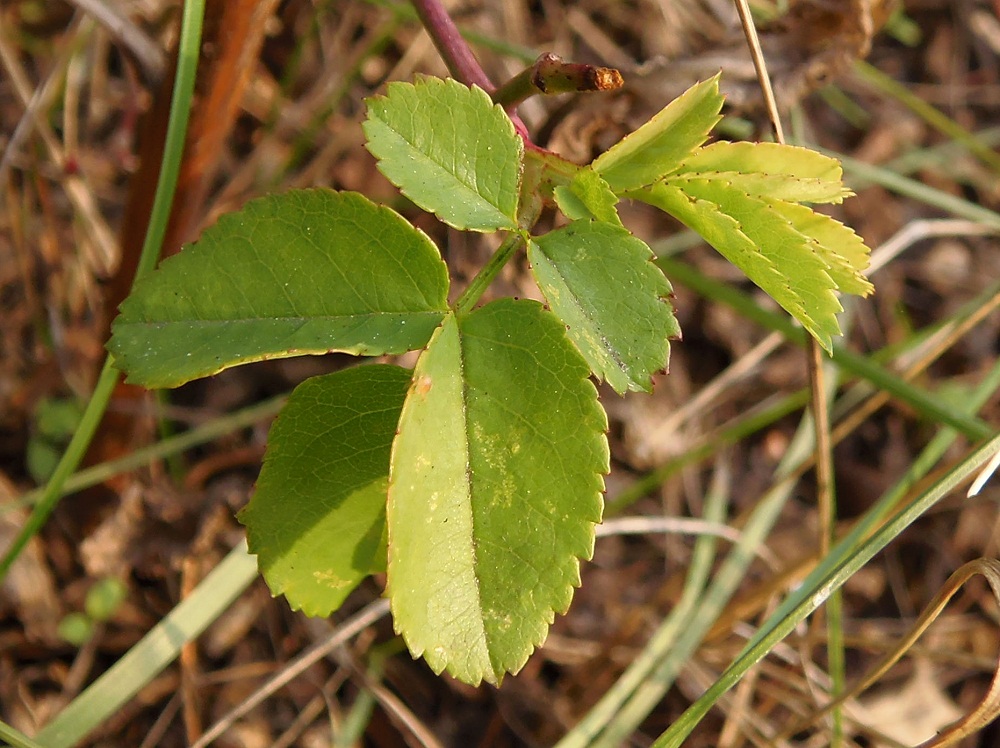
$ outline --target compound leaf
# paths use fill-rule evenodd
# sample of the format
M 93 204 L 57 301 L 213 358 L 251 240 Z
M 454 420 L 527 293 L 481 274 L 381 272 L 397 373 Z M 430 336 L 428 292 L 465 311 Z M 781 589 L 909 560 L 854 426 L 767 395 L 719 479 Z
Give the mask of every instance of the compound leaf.
M 141 281 L 123 304 L 108 347 L 131 381 L 151 387 L 171 387 L 246 362 L 336 351 L 367 355 L 398 353 L 424 346 L 447 308 L 448 275 L 437 249 L 428 237 L 390 209 L 376 205 L 360 194 L 313 188 L 256 199 L 237 212 L 224 216 L 195 242 Z
M 419 77 L 414 84 L 396 82 L 389 84 L 386 95 L 367 99 L 368 115 L 363 126 L 369 151 L 379 160 L 378 169 L 418 206 L 437 215 L 445 223 L 459 229 L 482 231 L 518 228 L 516 219 L 523 150 L 523 145 L 506 113 L 478 87 L 469 88 L 453 80 Z
M 587 361 L 595 375 L 605 380 L 620 394 L 627 390 L 652 390 L 652 373 L 666 368 L 669 356 L 669 337 L 679 337 L 680 329 L 667 298 L 672 291 L 669 282 L 652 262 L 653 254 L 647 245 L 624 229 L 608 223 L 577 221 L 569 226 L 538 237 L 529 243 L 528 254 L 534 276 L 553 311 L 567 326 L 567 334 Z
M 839 203 L 853 193 L 842 184 L 842 168 L 838 160 L 806 148 L 774 143 L 727 142 L 720 141 L 698 149 L 679 166 L 677 174 L 706 177 L 726 181 L 739 190 L 755 196 L 795 202 L 826 203 Z
M 675 170 L 683 159 L 704 143 L 710 131 L 719 121 L 723 98 L 719 91 L 719 73 L 708 80 L 695 84 L 639 128 L 613 146 L 594 161 L 591 167 L 601 175 L 616 193 L 649 185 Z
M 283 594 L 292 608 L 313 616 L 327 616 L 337 609 L 364 577 L 386 569 L 385 515 L 390 453 L 411 372 L 396 366 L 373 365 L 356 367 L 309 379 L 296 387 L 271 429 L 264 464 L 252 499 L 240 514 L 240 521 L 247 526 L 249 548 L 258 558 L 258 565 L 273 595 Z
M 579 558 L 591 557 L 595 524 L 601 520 L 603 475 L 610 468 L 604 416 L 586 364 L 566 338 L 561 323 L 537 302 L 502 299 L 462 317 L 447 316 L 418 361 L 393 447 L 388 504 L 389 549 L 388 588 L 395 624 L 414 656 L 422 655 L 436 672 L 444 670 L 467 683 L 499 682 L 506 671 L 517 671 L 544 638 L 555 613 L 566 611 L 579 578 Z

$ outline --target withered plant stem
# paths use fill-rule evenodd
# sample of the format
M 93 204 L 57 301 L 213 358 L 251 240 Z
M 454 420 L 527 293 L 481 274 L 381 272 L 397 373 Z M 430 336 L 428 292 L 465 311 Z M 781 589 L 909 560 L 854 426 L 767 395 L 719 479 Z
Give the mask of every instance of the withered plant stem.
M 492 96 L 493 100 L 508 109 L 515 107 L 527 98 L 534 95 L 551 95 L 575 92 L 601 92 L 617 90 L 624 84 L 619 70 L 580 63 L 566 62 L 554 53 L 544 53 L 533 64 L 516 75 L 493 92 Z

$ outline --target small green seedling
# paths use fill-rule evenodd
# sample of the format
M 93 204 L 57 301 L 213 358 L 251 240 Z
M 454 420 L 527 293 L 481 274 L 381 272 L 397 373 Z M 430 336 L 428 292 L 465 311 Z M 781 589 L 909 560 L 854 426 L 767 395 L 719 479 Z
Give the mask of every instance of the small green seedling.
M 96 625 L 111 619 L 114 615 L 127 595 L 127 587 L 121 580 L 109 577 L 98 580 L 88 591 L 85 600 L 83 612 L 74 612 L 63 617 L 58 626 L 58 633 L 61 638 L 78 647 L 86 643 L 92 636 Z
M 80 422 L 83 409 L 78 401 L 71 399 L 46 398 L 39 401 L 34 414 L 33 429 L 27 445 L 26 456 L 26 466 L 30 475 L 37 483 L 42 484 L 48 480 L 55 468 L 62 453 Z
M 523 665 L 580 582 L 579 560 L 591 557 L 609 459 L 606 416 L 591 378 L 605 381 L 617 392 L 652 389 L 652 374 L 665 369 L 679 328 L 670 303 L 671 285 L 654 263 L 652 250 L 623 226 L 615 206 L 623 199 L 649 203 L 694 229 L 800 322 L 828 351 L 838 333 L 839 292 L 867 295 L 868 249 L 854 232 L 806 204 L 841 202 L 847 195 L 838 161 L 803 148 L 765 143 L 706 143 L 723 104 L 716 77 L 696 85 L 589 165 L 579 166 L 522 141 L 507 114 L 479 88 L 428 77 L 389 84 L 386 94 L 369 100 L 364 135 L 381 171 L 413 202 L 459 231 L 506 232 L 499 250 L 454 304 L 449 305 L 449 273 L 434 242 L 398 214 L 356 193 L 311 188 L 257 199 L 221 220 L 138 285 L 114 325 L 110 349 L 131 383 L 168 388 L 251 361 L 337 351 L 370 357 L 422 350 L 413 371 L 386 364 L 360 366 L 309 379 L 297 388 L 274 425 L 256 492 L 240 516 L 270 590 L 311 616 L 329 616 L 365 576 L 385 570 L 395 626 L 414 655 L 468 683 L 497 682 Z M 478 298 L 507 261 L 523 248 L 547 305 L 507 297 L 477 307 Z M 555 204 L 569 222 L 547 233 L 533 233 L 542 206 Z

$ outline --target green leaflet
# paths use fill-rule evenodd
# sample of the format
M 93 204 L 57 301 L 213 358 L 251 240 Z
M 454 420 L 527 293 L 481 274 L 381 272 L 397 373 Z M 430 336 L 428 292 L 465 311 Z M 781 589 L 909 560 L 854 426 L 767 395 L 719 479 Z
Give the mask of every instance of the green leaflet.
M 669 338 L 680 337 L 680 329 L 667 298 L 672 292 L 669 282 L 652 262 L 653 254 L 647 245 L 624 229 L 608 223 L 577 221 L 569 226 L 546 234 L 529 243 L 528 254 L 536 280 L 555 314 L 565 323 L 568 335 L 598 377 L 605 380 L 620 394 L 628 390 L 652 390 L 651 374 L 666 368 L 669 356 Z
M 838 203 L 842 201 L 844 194 L 843 190 L 824 181 L 816 179 L 791 177 L 786 175 L 730 172 L 681 172 L 668 176 L 667 181 L 675 182 L 680 178 L 702 178 L 718 184 L 724 184 L 748 196 L 770 200 L 812 203 Z
M 583 220 L 592 218 L 622 227 L 616 208 L 618 197 L 601 177 L 592 168 L 583 168 L 576 172 L 569 185 L 559 185 L 554 188 L 554 196 L 561 211 L 568 217 L 574 220 Z
M 378 169 L 418 206 L 437 215 L 445 223 L 459 229 L 486 231 L 517 228 L 517 210 L 523 146 L 503 108 L 493 103 L 485 92 L 476 87 L 469 88 L 455 81 L 420 76 L 413 84 L 398 82 L 389 84 L 386 95 L 368 99 L 368 116 L 363 126 L 369 151 L 378 159 Z
M 835 294 L 836 286 L 829 274 L 829 265 L 817 250 L 815 243 L 801 233 L 768 202 L 750 196 L 729 185 L 713 180 L 679 178 L 674 182 L 690 195 L 713 202 L 739 222 L 742 232 L 750 238 L 783 276 L 787 287 L 803 302 L 809 323 L 814 326 L 826 348 L 830 349 L 830 337 L 841 334 L 836 315 L 842 308 Z
M 832 336 L 841 334 L 836 315 L 842 309 L 834 292 L 836 287 L 828 265 L 813 240 L 800 233 L 773 205 L 726 186 L 709 180 L 678 177 L 629 194 L 671 214 L 697 232 L 710 244 L 741 270 L 794 317 L 829 351 L 832 346 Z
M 396 213 L 357 194 L 315 188 L 260 198 L 223 217 L 198 240 L 141 281 L 121 307 L 108 348 L 130 381 L 150 387 L 173 387 L 245 362 L 335 351 L 369 355 L 404 352 L 424 345 L 447 309 L 448 271 L 431 240 Z
M 328 616 L 340 606 L 349 593 L 368 575 L 386 569 L 385 513 L 390 453 L 411 372 L 393 365 L 359 366 L 306 380 L 295 389 L 270 431 L 264 464 L 251 502 L 240 512 L 240 521 L 246 525 L 250 552 L 258 556 L 258 565 L 273 595 L 284 594 L 291 607 L 312 616 Z
M 505 672 L 518 670 L 544 638 L 555 613 L 566 611 L 579 578 L 579 558 L 589 558 L 602 509 L 603 474 L 609 469 L 605 416 L 583 360 L 566 339 L 561 322 L 535 302 L 502 299 L 460 318 L 449 314 L 418 361 L 393 447 L 388 506 L 389 545 L 388 588 L 396 627 L 415 656 L 423 655 L 435 672 L 445 670 L 467 683 L 500 682 Z
M 828 271 L 839 291 L 867 297 L 875 288 L 861 273 L 869 266 L 870 250 L 855 232 L 829 216 L 816 212 L 805 206 L 778 201 L 767 201 L 771 206 L 800 232 L 814 241 L 816 250 L 828 265 Z
M 842 168 L 837 160 L 806 148 L 774 143 L 725 142 L 720 141 L 699 149 L 683 161 L 676 173 L 725 180 L 734 187 L 754 196 L 796 202 L 825 203 L 839 203 L 853 193 L 842 185 Z
M 719 73 L 710 79 L 693 86 L 635 131 L 613 146 L 592 163 L 592 169 L 602 176 L 617 194 L 649 185 L 675 170 L 680 162 L 705 142 L 710 131 L 719 121 L 723 98 L 719 92 Z

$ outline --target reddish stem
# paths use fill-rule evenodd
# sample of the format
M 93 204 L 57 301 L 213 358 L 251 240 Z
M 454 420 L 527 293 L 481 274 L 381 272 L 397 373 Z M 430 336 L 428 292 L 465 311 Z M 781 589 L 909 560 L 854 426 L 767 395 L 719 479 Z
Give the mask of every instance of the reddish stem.
M 460 33 L 454 22 L 439 0 L 413 0 L 413 5 L 421 21 L 446 64 L 453 77 L 468 85 L 476 84 L 488 93 L 492 93 L 496 87 L 490 80 Z
M 411 0 L 420 19 L 453 77 L 467 85 L 477 85 L 490 95 L 497 89 L 483 69 L 447 11 L 439 0 Z M 514 113 L 510 113 L 510 117 L 518 133 L 528 148 L 540 149 L 532 142 L 524 122 Z

